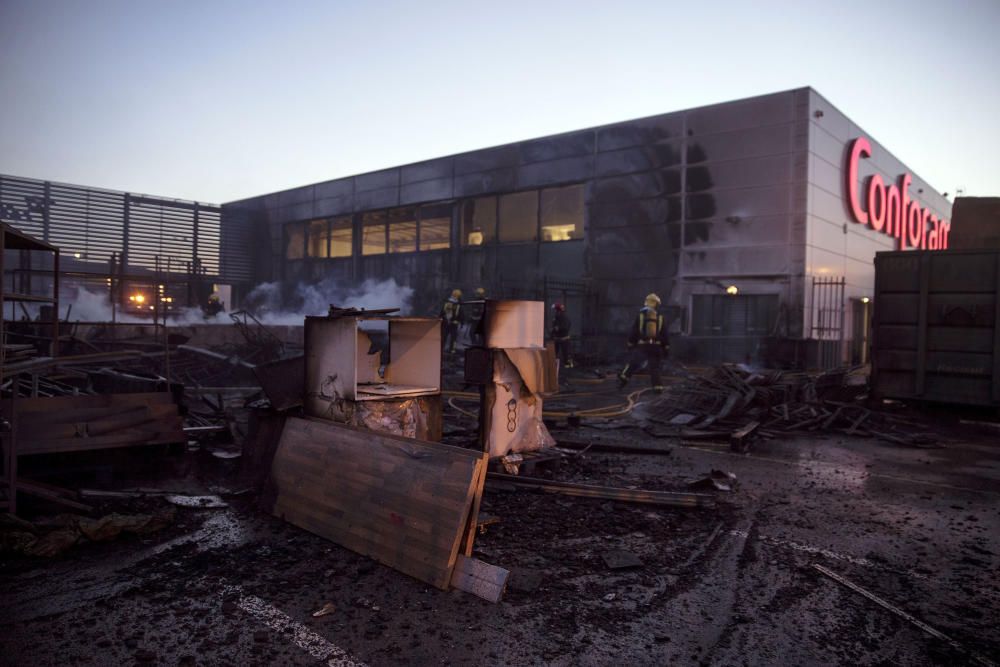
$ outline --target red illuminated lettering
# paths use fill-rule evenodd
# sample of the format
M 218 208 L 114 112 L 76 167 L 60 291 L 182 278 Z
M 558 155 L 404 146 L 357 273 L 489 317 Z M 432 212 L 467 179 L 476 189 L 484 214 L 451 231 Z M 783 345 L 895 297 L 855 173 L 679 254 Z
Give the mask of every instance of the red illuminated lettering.
M 909 188 L 912 183 L 912 176 L 907 173 L 901 175 L 898 182 L 887 185 L 878 173 L 868 179 L 864 194 L 860 191 L 858 179 L 860 159 L 873 155 L 870 143 L 865 137 L 860 137 L 851 142 L 846 173 L 847 197 L 851 215 L 856 222 L 863 225 L 871 225 L 874 230 L 896 238 L 900 248 L 947 249 L 950 222 L 936 217 L 929 208 L 922 207 L 918 201 L 910 199 Z M 862 200 L 866 204 L 866 208 L 862 208 Z
M 907 219 L 907 240 L 910 246 L 914 248 L 919 248 L 921 244 L 921 238 L 922 210 L 916 201 L 912 201 L 909 205 Z
M 937 250 L 938 248 L 939 220 L 935 215 L 931 214 L 928 216 L 929 224 L 930 222 L 927 245 L 928 249 Z
M 894 183 L 887 188 L 886 199 L 886 220 L 884 234 L 899 236 L 900 210 L 900 194 L 898 188 Z
M 864 138 L 856 138 L 852 145 L 850 153 L 847 177 L 847 183 L 852 214 L 857 221 L 862 224 L 868 224 L 868 215 L 861 207 L 859 199 L 857 174 L 858 176 L 858 165 L 859 159 L 863 156 L 867 157 L 871 155 L 871 148 L 869 142 Z
M 927 209 L 922 209 L 920 228 L 921 233 L 920 236 L 919 249 L 927 249 L 927 237 L 928 221 L 931 215 L 930 211 Z
M 867 199 L 869 220 L 872 227 L 875 231 L 881 231 L 886 223 L 886 191 L 881 176 L 876 173 L 871 179 L 868 186 L 868 194 Z

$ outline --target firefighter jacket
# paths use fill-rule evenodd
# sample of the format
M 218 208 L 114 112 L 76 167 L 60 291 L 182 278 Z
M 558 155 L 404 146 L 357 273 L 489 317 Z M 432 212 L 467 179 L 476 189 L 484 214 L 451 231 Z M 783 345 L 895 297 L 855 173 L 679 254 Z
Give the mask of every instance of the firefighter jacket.
M 629 347 L 640 343 L 647 344 L 658 344 L 664 347 L 670 346 L 664 316 L 652 308 L 643 307 L 633 322 L 628 339 Z
M 451 297 L 442 306 L 440 317 L 444 323 L 448 324 L 453 323 L 459 324 L 464 322 L 464 313 L 461 305 L 457 298 Z

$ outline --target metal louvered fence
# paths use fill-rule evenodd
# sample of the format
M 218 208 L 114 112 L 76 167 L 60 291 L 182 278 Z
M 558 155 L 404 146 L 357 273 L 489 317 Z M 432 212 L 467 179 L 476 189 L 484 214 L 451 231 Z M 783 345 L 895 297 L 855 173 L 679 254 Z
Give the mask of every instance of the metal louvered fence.
M 85 271 L 88 266 L 96 272 L 104 271 L 113 253 L 121 253 L 129 270 L 155 270 L 158 256 L 162 264 L 169 263 L 169 272 L 187 272 L 190 266 L 200 265 L 207 276 L 219 276 L 221 207 L 195 202 L 155 197 L 4 175 L 0 175 L 0 219 L 31 235 L 60 247 L 64 257 L 72 259 L 74 267 Z

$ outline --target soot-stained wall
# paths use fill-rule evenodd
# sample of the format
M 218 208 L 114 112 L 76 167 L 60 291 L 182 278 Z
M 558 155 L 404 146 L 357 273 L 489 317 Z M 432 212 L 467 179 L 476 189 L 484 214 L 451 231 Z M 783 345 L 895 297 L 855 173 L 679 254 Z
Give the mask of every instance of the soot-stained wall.
M 392 278 L 415 289 L 415 314 L 435 314 L 452 287 L 470 291 L 482 285 L 493 295 L 537 298 L 562 294 L 569 300 L 575 333 L 587 336 L 587 351 L 621 351 L 625 332 L 647 293 L 657 292 L 669 308 L 679 357 L 707 360 L 761 360 L 763 338 L 801 338 L 809 335 L 808 282 L 817 273 L 845 276 L 852 295 L 871 285 L 871 260 L 887 241 L 869 230 L 847 224 L 842 171 L 844 145 L 862 131 L 808 87 L 514 143 L 297 188 L 223 205 L 223 230 L 253 226 L 266 241 L 257 246 L 257 281 L 314 282 L 329 278 L 345 283 Z M 582 236 L 560 241 L 497 242 L 488 238 L 483 245 L 464 245 L 463 216 L 476 198 L 577 185 L 583 192 Z M 373 210 L 428 206 L 436 216 L 451 215 L 450 248 L 371 255 L 362 252 L 363 221 Z M 354 229 L 352 254 L 340 258 L 286 257 L 289 224 L 336 218 Z M 727 304 L 713 300 L 729 288 L 746 300 L 744 313 L 721 327 L 693 309 Z M 875 143 L 878 155 L 865 163 L 860 178 L 877 169 L 891 177 L 906 168 Z M 947 201 L 917 179 L 926 205 L 946 215 Z M 562 284 L 563 292 L 546 288 Z

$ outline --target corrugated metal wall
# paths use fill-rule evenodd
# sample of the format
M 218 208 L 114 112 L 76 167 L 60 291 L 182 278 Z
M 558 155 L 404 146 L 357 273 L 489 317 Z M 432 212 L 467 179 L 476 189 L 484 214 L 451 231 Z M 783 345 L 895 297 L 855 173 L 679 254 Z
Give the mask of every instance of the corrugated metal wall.
M 64 256 L 76 267 L 97 272 L 106 270 L 112 253 L 125 252 L 131 269 L 154 269 L 159 256 L 162 269 L 180 273 L 187 272 L 192 264 L 199 263 L 207 277 L 218 276 L 220 271 L 220 208 L 214 205 L 148 196 L 4 175 L 0 175 L 0 219 L 25 232 L 59 246 Z

